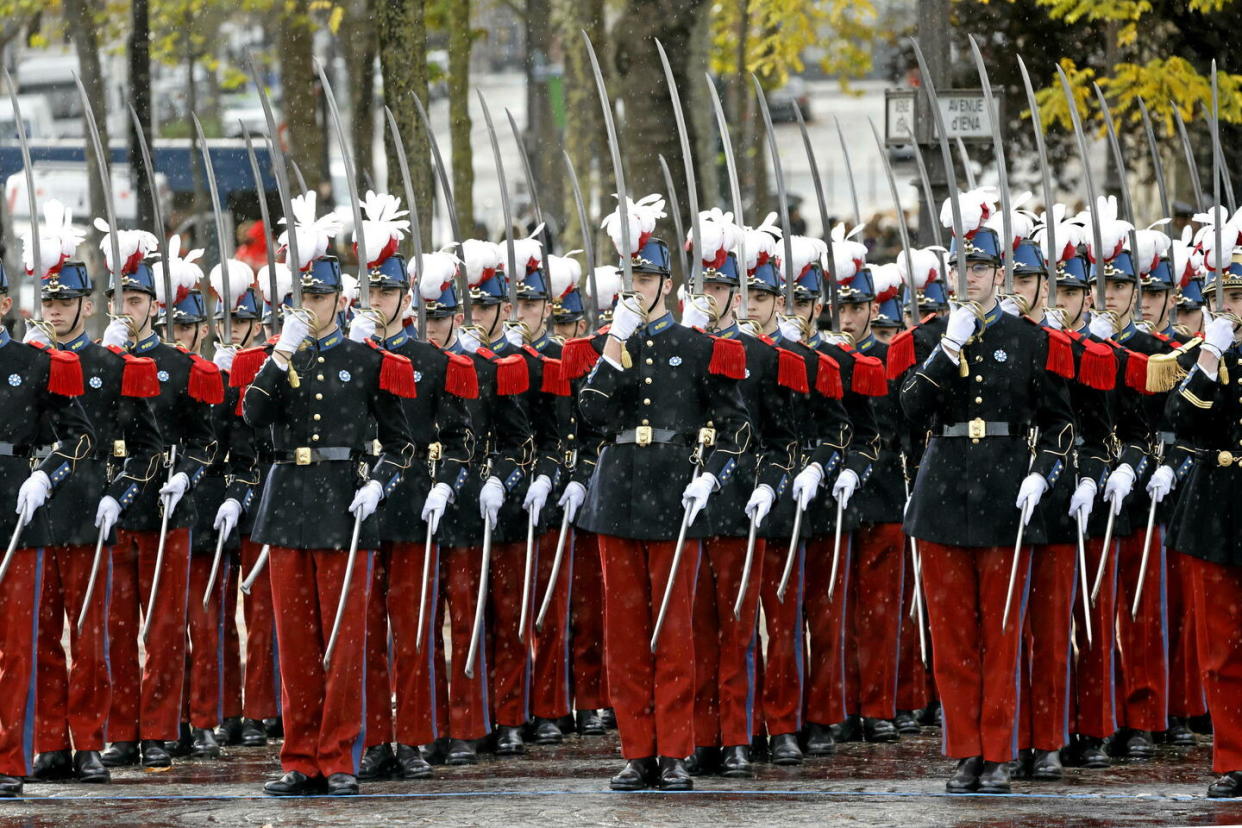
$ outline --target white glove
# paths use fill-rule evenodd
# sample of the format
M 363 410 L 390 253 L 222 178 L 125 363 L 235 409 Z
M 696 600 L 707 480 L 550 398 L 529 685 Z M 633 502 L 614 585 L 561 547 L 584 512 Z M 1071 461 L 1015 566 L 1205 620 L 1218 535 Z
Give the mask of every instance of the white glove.
M 189 490 L 190 484 L 188 476 L 183 472 L 178 472 L 160 489 L 159 494 L 168 498 L 166 509 L 169 515 L 173 513 L 180 501 Z
M 1175 487 L 1177 482 L 1175 472 L 1170 466 L 1162 465 L 1155 470 L 1147 484 L 1146 489 L 1153 502 L 1160 503 Z
M 712 322 L 713 317 L 711 299 L 705 295 L 692 295 L 687 297 L 683 309 L 681 323 L 684 327 L 692 328 L 707 329 Z
M 242 511 L 241 505 L 235 498 L 228 498 L 219 506 L 214 520 L 213 527 L 221 537 L 227 538 L 236 527 L 240 519 Z
M 358 343 L 364 343 L 370 340 L 375 336 L 377 327 L 375 320 L 370 314 L 355 314 L 350 323 L 348 331 L 348 338 L 352 341 Z
M 227 373 L 231 372 L 231 368 L 237 351 L 236 347 L 222 345 L 218 346 L 213 356 L 213 362 L 222 372 Z
M 1135 472 L 1129 464 L 1121 464 L 1110 475 L 1105 485 L 1104 499 L 1110 502 L 1114 514 L 1119 514 L 1125 499 L 1130 493 L 1135 479 Z
M 1049 328 L 1055 330 L 1064 330 L 1064 315 L 1054 308 L 1048 308 L 1043 319 L 1043 324 Z
M 480 492 L 479 499 L 480 513 L 483 518 L 491 524 L 494 528 L 496 524 L 499 510 L 505 499 L 505 489 L 499 478 L 493 476 L 488 478 Z
M 692 525 L 699 514 L 706 506 L 708 499 L 718 486 L 716 477 L 709 473 L 702 473 L 692 480 L 683 491 L 682 498 L 683 507 L 688 510 L 689 516 L 688 524 Z
M 745 507 L 745 514 L 754 522 L 756 526 L 760 526 L 770 511 L 775 500 L 775 494 L 772 488 L 766 484 L 761 484 L 755 488 Z
M 478 330 L 473 328 L 463 328 L 459 331 L 458 340 L 465 352 L 472 354 L 476 353 L 483 344 L 479 336 Z
M 523 505 L 534 522 L 538 523 L 539 515 L 547 500 L 552 488 L 552 482 L 547 475 L 539 474 L 529 486 L 524 500 Z
M 373 515 L 384 495 L 383 488 L 378 481 L 370 480 L 358 489 L 348 511 L 355 515 L 356 519 L 365 520 Z
M 563 508 L 568 515 L 571 522 L 574 520 L 578 511 L 585 500 L 586 494 L 586 490 L 582 483 L 575 481 L 571 481 L 567 486 L 560 499 L 558 505 Z
M 447 484 L 441 482 L 435 484 L 429 492 L 422 508 L 421 515 L 422 520 L 428 524 L 431 534 L 434 535 L 449 503 L 453 494 L 451 487 Z
M 1022 512 L 1023 526 L 1028 523 L 1034 511 L 1048 487 L 1047 481 L 1042 475 L 1032 472 L 1022 481 L 1015 505 Z
M 1011 296 L 1007 296 L 999 302 L 1001 310 L 1009 315 L 1017 317 L 1022 315 L 1021 310 L 1016 300 Z
M 628 296 L 622 298 L 617 304 L 609 330 L 609 335 L 622 342 L 626 341 L 645 321 L 645 317 L 640 308 L 636 297 Z
M 805 510 L 816 494 L 824 476 L 823 467 L 818 463 L 811 463 L 795 477 L 792 488 L 792 494 L 797 503 L 800 510 Z
M 36 470 L 23 482 L 18 492 L 16 511 L 23 523 L 28 524 L 36 510 L 42 506 L 50 495 L 52 490 L 51 482 L 46 473 L 41 470 Z
M 801 342 L 803 335 L 803 330 L 802 326 L 797 318 L 788 316 L 780 316 L 778 320 L 778 328 L 782 338 L 791 342 Z
M 974 333 L 977 320 L 974 310 L 970 307 L 965 305 L 959 305 L 951 311 L 947 321 L 945 338 L 951 341 L 950 345 L 956 351 L 960 349 Z
M 100 530 L 102 535 L 106 537 L 111 531 L 119 519 L 122 510 L 119 502 L 110 496 L 106 495 L 99 501 L 94 526 Z
M 1203 347 L 1210 350 L 1218 359 L 1234 343 L 1234 328 L 1232 320 L 1222 317 L 1211 320 L 1205 327 Z
M 110 321 L 104 331 L 101 342 L 104 347 L 115 347 L 124 349 L 128 346 L 130 334 L 129 322 L 123 318 L 118 318 Z
M 30 325 L 27 330 L 23 339 L 24 344 L 40 345 L 51 348 L 53 344 L 48 337 L 46 332 L 39 325 Z
M 860 482 L 856 473 L 850 469 L 844 469 L 839 474 L 833 486 L 833 497 L 839 502 L 843 509 L 847 507 L 849 502 L 857 488 Z
M 504 331 L 504 336 L 507 342 L 515 348 L 522 348 L 526 343 L 525 336 L 521 326 L 515 324 L 511 325 L 506 325 Z
M 1112 338 L 1116 332 L 1111 316 L 1104 314 L 1092 314 L 1088 327 L 1091 335 L 1101 340 L 1107 340 Z
M 1071 498 L 1069 513 L 1081 526 L 1086 527 L 1098 488 L 1094 480 L 1090 479 L 1082 479 L 1078 484 Z
M 285 314 L 280 337 L 273 349 L 287 356 L 291 356 L 310 335 L 310 330 L 307 322 L 300 314 Z

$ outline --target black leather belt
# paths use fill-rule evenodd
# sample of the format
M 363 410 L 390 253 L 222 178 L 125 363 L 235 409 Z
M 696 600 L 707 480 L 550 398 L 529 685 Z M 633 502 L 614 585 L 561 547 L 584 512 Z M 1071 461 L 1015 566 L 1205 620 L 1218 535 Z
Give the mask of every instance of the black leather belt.
M 643 446 L 657 444 L 672 444 L 685 446 L 689 444 L 689 437 L 675 430 L 658 428 L 647 426 L 640 426 L 632 429 L 627 429 L 619 433 L 615 440 L 615 444 L 632 444 Z
M 28 458 L 33 454 L 33 447 L 26 445 L 18 445 L 6 442 L 0 442 L 0 456 Z
M 962 422 L 944 426 L 940 429 L 939 436 L 954 438 L 965 438 L 978 439 L 988 437 L 1009 437 L 1020 433 L 1024 427 L 1016 427 L 1007 422 L 991 422 L 977 418 L 967 422 Z
M 304 447 L 299 447 L 291 450 L 275 450 L 272 454 L 274 464 L 289 464 L 303 466 L 326 462 L 349 461 L 364 454 L 363 450 L 350 447 L 324 447 L 320 448 Z

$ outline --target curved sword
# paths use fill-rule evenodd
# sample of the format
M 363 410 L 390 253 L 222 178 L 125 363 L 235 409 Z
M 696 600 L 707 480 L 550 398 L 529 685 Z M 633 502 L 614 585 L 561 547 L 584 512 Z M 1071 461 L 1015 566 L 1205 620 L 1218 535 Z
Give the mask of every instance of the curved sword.
M 981 52 L 973 35 L 968 35 L 977 71 L 981 81 L 992 139 L 999 183 L 1002 215 L 1004 283 L 1006 293 L 1013 294 L 1014 244 L 1012 222 L 1012 207 L 1008 182 L 1008 177 L 1001 126 L 996 115 L 995 102 L 986 65 Z M 959 144 L 964 150 L 964 144 L 959 136 Z
M 1057 69 L 1073 126 L 1083 169 L 1083 176 L 1087 194 L 1089 208 L 1093 211 L 1092 226 L 1094 248 L 1099 256 L 1103 256 L 1102 232 L 1098 218 L 1094 214 L 1097 210 L 1097 195 L 1090 166 L 1088 149 L 1076 100 L 1074 96 L 1067 76 L 1059 65 Z M 1104 263 L 1099 261 L 1096 265 L 1097 273 L 1097 311 L 1102 314 L 1105 310 L 1106 280 L 1104 276 Z M 1103 551 L 1103 556 L 1107 556 L 1107 545 Z
M 688 286 L 690 279 L 689 258 L 686 250 L 684 230 L 677 193 L 666 159 L 663 154 L 659 154 L 658 159 L 665 184 L 672 219 L 677 239 L 675 246 L 681 267 L 681 272 L 684 283 Z
M 370 298 L 367 253 L 364 249 L 363 236 L 363 214 L 357 190 L 357 181 L 355 177 L 355 168 L 334 94 L 323 66 L 316 58 L 314 64 L 321 82 L 341 154 L 354 222 L 358 264 L 358 301 L 362 310 L 370 310 Z
M 1170 101 L 1170 106 L 1179 132 L 1195 200 L 1194 207 L 1196 211 L 1203 209 L 1204 200 L 1195 157 L 1184 121 L 1175 102 Z
M 33 169 L 25 123 L 22 116 L 16 87 L 6 66 L 3 70 L 3 78 L 8 89 L 18 136 L 26 183 L 28 208 L 30 220 L 32 262 L 34 273 L 34 283 L 32 287 L 32 319 L 37 320 L 41 318 L 41 306 L 39 284 L 41 276 L 36 270 L 41 267 L 41 241 L 39 227 L 39 216 Z M 48 337 L 53 340 L 54 347 L 55 337 Z
M 216 179 L 208 145 L 200 121 L 195 113 L 191 113 L 192 122 L 196 131 L 209 187 L 217 239 L 219 264 L 221 271 L 223 313 L 222 318 L 225 346 L 230 348 L 232 344 L 231 331 L 231 319 L 234 308 L 232 302 L 230 281 L 228 271 L 233 252 L 231 242 L 228 238 Z M 209 581 L 207 591 L 210 595 L 213 584 Z M 214 569 L 218 569 L 218 557 Z
M 246 144 L 248 159 L 258 198 L 261 222 L 264 232 L 265 252 L 268 271 L 270 296 L 272 297 L 272 310 L 270 318 L 270 324 L 273 331 L 278 331 L 281 326 L 280 316 L 275 310 L 284 297 L 278 296 L 279 289 L 276 271 L 276 260 L 271 222 L 266 192 L 251 137 L 243 125 L 242 133 Z
M 397 154 L 411 227 L 411 240 L 415 265 L 415 278 L 420 279 L 423 255 L 420 222 L 404 143 L 396 120 L 391 108 L 385 105 L 384 109 L 389 130 Z M 417 316 L 417 332 L 420 340 L 426 342 L 426 308 L 421 296 L 420 286 L 416 283 L 412 287 L 415 292 Z
M 832 332 L 840 331 L 839 312 L 837 296 L 838 288 L 836 259 L 831 237 L 831 220 L 827 209 L 823 186 L 816 157 L 800 107 L 795 106 L 794 110 L 799 126 L 811 173 L 821 222 L 821 235 L 826 245 L 827 251 L 826 259 L 828 267 L 828 303 Z
M 593 71 L 604 120 L 616 185 L 616 195 L 618 202 L 619 229 L 622 245 L 626 252 L 621 257 L 623 281 L 623 290 L 627 293 L 632 292 L 632 257 L 629 253 L 631 245 L 628 211 L 628 195 L 618 139 L 611 106 L 601 69 L 593 45 L 584 28 L 581 32 Z
M 1031 118 L 1035 141 L 1041 167 L 1041 182 L 1046 221 L 1044 227 L 1047 240 L 1046 253 L 1046 265 L 1049 271 L 1048 280 L 1048 306 L 1055 307 L 1056 300 L 1057 262 L 1059 256 L 1055 236 L 1055 222 L 1053 214 L 1054 200 L 1054 193 L 1040 114 L 1033 87 L 1028 71 L 1022 59 L 1019 55 L 1017 59 L 1022 77 Z M 1088 637 L 1090 640 L 1090 629 L 1088 625 Z
M 1144 100 L 1140 96 L 1137 100 L 1151 157 L 1161 205 L 1161 217 L 1173 217 L 1168 194 L 1165 173 L 1150 115 Z
M 1130 196 L 1129 187 L 1124 160 L 1109 106 L 1098 83 L 1093 83 L 1093 87 L 1100 105 L 1109 140 L 1110 146 L 1119 177 L 1119 191 L 1125 219 L 1131 223 L 1130 237 L 1132 257 L 1137 255 L 1137 224 Z M 1136 272 L 1136 298 L 1141 300 L 1143 291 L 1141 275 L 1137 273 L 1138 263 L 1133 262 Z
M 110 168 L 110 158 L 105 154 L 106 150 L 102 144 L 90 99 L 80 78 L 75 73 L 74 78 L 77 86 L 88 128 L 87 132 L 97 159 L 97 166 L 102 185 L 105 211 L 111 231 L 109 235 L 112 258 L 111 283 L 113 287 L 113 313 L 118 316 L 123 301 L 121 286 L 121 267 L 119 242 Z M 167 264 L 164 268 L 166 286 L 170 277 Z M 171 326 L 166 326 L 166 338 L 171 339 Z M 162 238 L 164 228 L 160 227 L 156 238 Z M 148 161 L 147 169 L 154 176 L 154 169 Z M 152 189 L 153 200 L 158 201 L 155 190 Z M 165 297 L 170 297 L 170 291 L 166 287 Z M 139 129 L 139 137 L 143 133 Z
M 694 253 L 690 260 L 691 273 L 687 275 L 691 281 L 687 288 L 695 294 L 702 294 L 703 284 L 702 261 L 703 257 L 698 196 L 695 169 L 680 96 L 668 57 L 660 40 L 656 39 L 655 44 L 659 54 L 668 88 L 682 154 L 692 243 Z M 728 309 L 720 309 L 722 313 Z
M 724 153 L 729 184 L 734 223 L 744 231 L 739 236 L 736 255 L 738 260 L 740 309 L 738 321 L 744 325 L 749 321 L 749 278 L 746 270 L 747 260 L 744 213 L 744 203 L 741 195 L 738 171 L 729 128 L 718 91 L 709 74 L 706 77 Z M 800 108 L 795 106 L 794 110 L 801 120 Z M 815 179 L 818 192 L 819 184 L 817 174 Z M 753 552 L 753 542 L 748 545 Z M 752 528 L 751 535 L 753 539 L 755 533 Z
M 578 178 L 569 155 L 566 151 L 562 150 L 562 155 L 575 200 L 582 235 L 583 250 L 587 268 L 586 281 L 590 289 L 588 296 L 589 318 L 593 330 L 598 328 L 600 312 L 598 298 L 597 279 L 595 271 L 596 265 L 592 231 L 583 199 Z

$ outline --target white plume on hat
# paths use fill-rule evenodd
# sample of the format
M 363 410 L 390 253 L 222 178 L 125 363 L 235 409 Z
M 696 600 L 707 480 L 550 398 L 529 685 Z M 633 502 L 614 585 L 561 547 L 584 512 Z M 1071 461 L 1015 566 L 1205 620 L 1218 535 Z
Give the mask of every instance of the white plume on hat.
M 1031 236 L 1039 245 L 1047 261 L 1057 264 L 1064 262 L 1076 255 L 1078 247 L 1085 241 L 1085 229 L 1079 216 L 1067 217 L 1067 206 L 1061 203 L 1055 203 L 1052 208 L 1051 217 L 1053 237 L 1050 241 L 1048 232 L 1050 218 L 1047 212 L 1040 213 L 1037 217 L 1039 223 Z M 1050 249 L 1050 242 L 1055 242 L 1058 249 L 1054 251 Z
M 359 258 L 365 258 L 368 267 L 373 267 L 395 252 L 397 243 L 404 238 L 410 224 L 408 220 L 401 217 L 408 215 L 408 211 L 401 209 L 400 199 L 394 195 L 368 190 L 361 203 L 365 217 L 362 223 L 361 243 L 357 230 L 353 233 L 355 244 L 358 244 Z
M 664 198 L 656 193 L 652 193 L 635 202 L 627 198 L 627 222 L 629 230 L 630 251 L 623 250 L 619 207 L 603 219 L 601 226 L 608 234 L 620 255 L 635 255 L 649 239 L 654 232 L 657 220 L 666 216 Z
M 1194 240 L 1203 257 L 1203 266 L 1210 270 L 1220 270 L 1228 266 L 1242 234 L 1242 209 L 1229 218 L 1227 210 L 1223 205 L 1218 205 L 1203 213 L 1197 214 L 1192 218 L 1202 225 L 1195 235 Z M 1216 250 L 1216 227 L 1219 222 L 1221 233 L 1221 250 Z
M 875 296 L 878 301 L 882 301 L 900 292 L 904 280 L 900 269 L 896 263 L 886 263 L 884 264 L 870 266 Z
M 1137 230 L 1135 234 L 1137 249 L 1132 251 L 1134 266 L 1139 274 L 1146 274 L 1151 272 L 1169 249 L 1172 243 L 1170 237 L 1162 231 L 1155 228 L 1168 223 L 1171 219 L 1166 218 L 1158 221 L 1146 228 Z
M 967 238 L 972 237 L 996 211 L 997 190 L 990 186 L 982 186 L 960 194 L 958 201 L 960 208 L 963 232 Z M 944 227 L 953 230 L 952 206 L 950 199 L 945 199 L 940 212 L 940 221 Z
M 475 239 L 467 239 L 462 244 L 462 249 L 465 270 L 468 286 L 472 288 L 479 286 L 494 274 L 501 265 L 502 261 L 502 251 L 501 246 L 487 240 Z
M 18 234 L 23 246 L 23 262 L 27 274 L 32 274 L 40 278 L 47 274 L 58 270 L 62 264 L 73 256 L 78 246 L 85 239 L 85 234 L 72 226 L 70 210 L 57 199 L 47 199 L 42 203 L 44 218 L 38 227 L 40 262 L 35 265 L 30 224 Z
M 550 293 L 552 299 L 559 299 L 569 292 L 571 288 L 577 287 L 582 274 L 582 265 L 573 255 L 582 251 L 571 251 L 563 256 L 548 254 L 546 261 L 546 269 Z
M 167 254 L 167 261 L 154 263 L 152 269 L 156 291 L 157 303 L 167 306 L 168 302 L 164 294 L 164 268 L 167 267 L 173 292 L 173 303 L 180 301 L 189 291 L 198 287 L 203 278 L 202 269 L 197 263 L 205 251 L 201 248 L 191 249 L 182 256 L 181 249 L 181 238 L 179 234 L 175 234 L 168 239 Z
M 915 290 L 922 290 L 931 282 L 939 279 L 941 275 L 941 254 L 947 255 L 947 251 L 943 246 L 932 246 L 910 250 L 910 259 L 913 269 L 913 279 Z M 903 252 L 899 252 L 895 262 L 898 274 L 903 283 L 910 281 L 910 275 L 907 270 L 907 257 Z
M 271 288 L 268 266 L 264 265 L 259 269 L 256 277 L 264 300 L 269 304 L 275 305 L 292 292 L 292 273 L 286 264 L 278 262 L 274 266 L 279 297 L 273 297 L 270 292 Z
M 1085 226 L 1085 238 L 1089 259 L 1093 262 L 1099 262 L 1101 257 L 1095 247 L 1094 223 L 1098 222 L 1100 228 L 1103 250 L 1103 261 L 1111 261 L 1123 250 L 1128 233 L 1134 225 L 1118 218 L 1118 204 L 1115 196 L 1098 196 L 1095 210 L 1086 211 L 1079 216 Z
M 246 289 L 252 286 L 254 282 L 254 272 L 248 263 L 235 259 L 227 259 L 229 282 L 229 297 L 235 310 Z M 220 264 L 216 264 L 209 272 L 208 278 L 213 294 L 223 302 L 223 291 L 222 268 Z
M 437 251 L 423 254 L 422 271 L 418 278 L 418 284 L 421 297 L 427 301 L 436 301 L 453 282 L 460 260 L 452 253 L 445 251 Z M 408 274 L 414 279 L 414 273 L 412 267 Z
M 597 306 L 602 310 L 607 310 L 612 306 L 622 289 L 623 278 L 621 271 L 618 267 L 610 265 L 596 266 L 595 273 L 595 282 L 598 293 L 597 300 Z
M 1169 251 L 1170 266 L 1175 284 L 1183 285 L 1197 274 L 1204 267 L 1204 254 L 1193 244 L 1193 230 L 1188 223 L 1183 228 L 1180 238 L 1171 240 Z
M 516 279 L 523 280 L 526 273 L 531 270 L 541 268 L 543 261 L 543 252 L 542 243 L 539 238 L 544 229 L 544 224 L 540 223 L 528 237 L 513 240 L 514 263 L 517 269 Z M 507 268 L 507 252 L 508 241 L 499 243 L 498 247 L 503 256 L 502 261 Z
M 819 264 L 823 266 L 825 257 L 827 253 L 827 244 L 820 239 L 807 236 L 791 235 L 789 240 L 791 248 L 792 260 L 792 268 L 795 279 L 811 264 Z
M 863 225 L 859 225 L 848 231 L 844 223 L 839 223 L 832 228 L 830 236 L 832 244 L 833 258 L 838 282 L 847 282 L 854 277 L 861 268 L 865 266 L 867 249 L 865 245 L 853 238 L 863 231 Z
M 351 305 L 359 300 L 360 296 L 360 292 L 358 288 L 358 281 L 357 277 L 348 273 L 341 272 L 341 293 L 348 301 Z
M 783 234 L 780 227 L 776 223 L 776 212 L 769 212 L 758 226 L 744 228 L 746 257 L 745 270 L 748 275 L 761 264 L 771 260 L 775 265 L 783 259 Z
M 1033 195 L 1028 191 L 1024 191 L 1015 198 L 1011 200 L 1009 213 L 1012 236 L 1010 250 L 1016 249 L 1018 243 L 1023 239 L 1031 238 L 1036 222 L 1036 215 L 1028 210 L 1019 209 Z M 998 210 L 987 219 L 984 225 L 992 229 L 996 232 L 998 239 L 1004 239 L 1004 210 Z
M 326 255 L 332 239 L 340 232 L 342 225 L 340 217 L 334 212 L 330 212 L 321 217 L 316 218 L 316 192 L 308 191 L 292 199 L 291 208 L 294 215 L 294 229 L 296 233 L 297 251 L 299 260 L 296 264 L 299 271 L 308 269 L 314 261 Z M 284 248 L 288 244 L 288 228 L 278 237 L 278 244 Z M 278 223 L 287 224 L 286 217 L 282 217 Z
M 701 246 L 701 260 L 704 265 L 718 267 L 723 263 L 728 252 L 736 248 L 745 231 L 734 222 L 732 213 L 722 211 L 717 206 L 709 210 L 700 211 L 698 224 Z M 687 249 L 693 249 L 693 228 L 687 231 L 686 240 Z
M 158 249 L 158 241 L 155 235 L 146 230 L 129 230 L 123 229 L 116 232 L 120 256 L 123 267 L 121 272 L 132 273 L 139 263 Z M 104 255 L 106 267 L 111 272 L 116 270 L 112 261 L 111 226 L 103 219 L 97 217 L 93 223 L 95 228 L 105 235 L 100 242 L 100 248 Z

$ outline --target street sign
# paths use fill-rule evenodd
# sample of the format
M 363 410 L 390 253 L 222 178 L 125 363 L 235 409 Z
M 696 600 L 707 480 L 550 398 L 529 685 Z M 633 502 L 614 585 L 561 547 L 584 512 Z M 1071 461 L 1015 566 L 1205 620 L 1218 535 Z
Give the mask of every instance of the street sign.
M 939 138 L 935 125 L 935 118 L 926 109 L 926 100 L 915 88 L 886 89 L 885 142 L 889 146 L 909 144 L 916 135 L 920 144 L 935 144 Z M 938 101 L 950 140 L 959 138 L 967 142 L 991 142 L 991 131 L 986 109 L 986 100 L 982 89 L 940 89 Z M 993 87 L 996 117 L 1001 119 L 1003 91 L 998 87 Z

